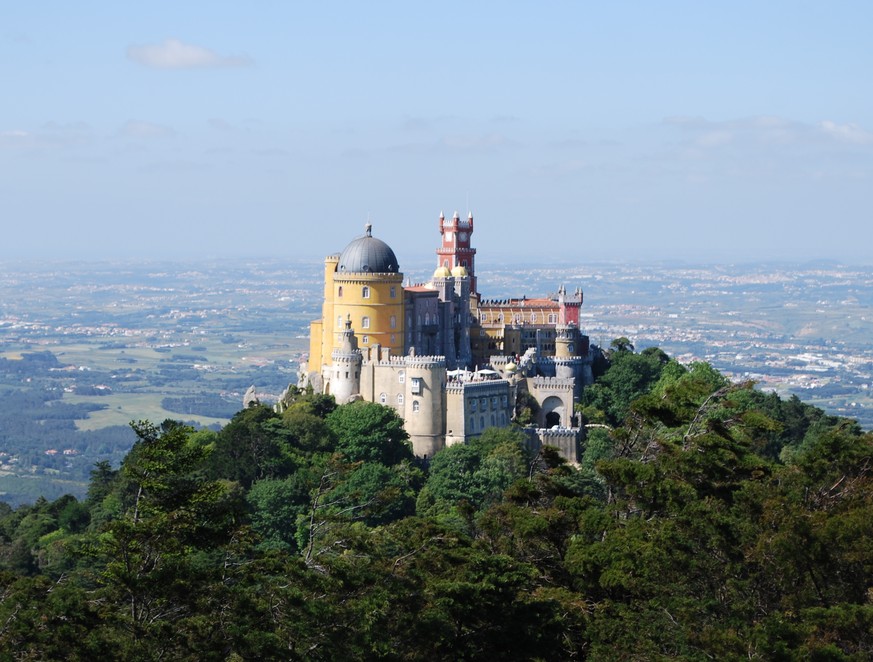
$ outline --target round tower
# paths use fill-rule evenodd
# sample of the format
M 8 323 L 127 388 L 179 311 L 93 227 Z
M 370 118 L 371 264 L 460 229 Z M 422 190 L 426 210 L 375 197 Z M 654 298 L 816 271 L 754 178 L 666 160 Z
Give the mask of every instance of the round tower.
M 354 396 L 360 394 L 360 378 L 362 362 L 362 355 L 357 346 L 357 342 L 354 331 L 351 327 L 351 320 L 347 318 L 344 329 L 340 334 L 340 343 L 332 352 L 332 363 L 329 376 L 329 391 L 335 398 L 338 404 L 343 404 L 352 400 Z
M 405 408 L 405 428 L 409 435 L 413 445 L 415 456 L 430 458 L 445 445 L 445 388 L 446 364 L 442 357 L 422 357 L 406 357 Z

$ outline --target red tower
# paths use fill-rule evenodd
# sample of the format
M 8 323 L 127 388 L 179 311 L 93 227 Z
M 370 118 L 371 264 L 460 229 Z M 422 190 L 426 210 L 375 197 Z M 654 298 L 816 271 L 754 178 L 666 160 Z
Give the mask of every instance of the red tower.
M 457 210 L 451 220 L 446 220 L 442 212 L 439 218 L 439 229 L 442 236 L 442 245 L 437 250 L 438 266 L 447 267 L 450 271 L 456 267 L 460 266 L 465 268 L 470 279 L 470 294 L 477 294 L 477 283 L 475 273 L 475 259 L 476 249 L 471 247 L 471 237 L 473 230 L 473 216 L 471 212 L 466 219 L 460 219 Z

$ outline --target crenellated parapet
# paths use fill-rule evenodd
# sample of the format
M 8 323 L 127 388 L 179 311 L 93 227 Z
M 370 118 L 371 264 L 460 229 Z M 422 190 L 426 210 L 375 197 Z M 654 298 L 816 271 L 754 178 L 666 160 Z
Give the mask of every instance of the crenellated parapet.
M 446 364 L 446 360 L 444 356 L 407 356 L 403 358 L 405 366 L 412 368 L 429 369 L 445 368 Z
M 341 349 L 334 349 L 331 356 L 333 363 L 361 363 L 363 356 L 361 350 L 357 349 L 349 352 L 344 351 Z
M 580 437 L 579 429 L 571 428 L 538 428 L 537 433 L 544 445 L 557 445 L 563 440 L 575 441 Z M 548 443 L 552 441 L 557 443 Z
M 575 380 L 571 378 L 551 377 L 533 377 L 531 380 L 535 389 L 542 390 L 573 390 L 574 386 Z

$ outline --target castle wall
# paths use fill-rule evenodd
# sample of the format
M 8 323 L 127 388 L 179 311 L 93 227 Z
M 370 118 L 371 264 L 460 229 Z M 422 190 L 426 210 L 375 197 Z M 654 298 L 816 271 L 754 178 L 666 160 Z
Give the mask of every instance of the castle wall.
M 456 443 L 465 443 L 491 427 L 506 427 L 511 423 L 513 402 L 510 396 L 510 382 L 499 379 L 476 382 L 448 382 L 446 389 L 447 406 L 446 417 L 446 445 L 452 445 Z

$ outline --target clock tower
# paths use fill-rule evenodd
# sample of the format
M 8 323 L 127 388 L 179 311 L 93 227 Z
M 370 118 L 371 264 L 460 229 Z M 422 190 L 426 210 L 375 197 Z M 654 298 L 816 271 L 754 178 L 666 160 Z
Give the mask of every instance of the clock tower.
M 442 236 L 442 245 L 437 249 L 438 267 L 444 267 L 451 271 L 458 267 L 464 267 L 470 280 L 470 294 L 477 294 L 477 283 L 474 264 L 476 249 L 471 247 L 471 237 L 473 230 L 473 214 L 469 213 L 467 219 L 461 219 L 457 210 L 451 220 L 446 219 L 442 212 L 439 218 L 439 229 Z

